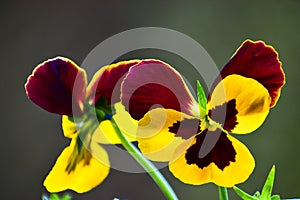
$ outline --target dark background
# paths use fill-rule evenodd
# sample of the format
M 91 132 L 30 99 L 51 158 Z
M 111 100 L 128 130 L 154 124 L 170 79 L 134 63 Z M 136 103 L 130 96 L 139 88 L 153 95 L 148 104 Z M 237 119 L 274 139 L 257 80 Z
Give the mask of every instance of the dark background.
M 207 2 L 203 1 L 76 1 L 31 1 L 0 1 L 1 71 L 1 131 L 2 137 L 0 147 L 1 157 L 0 180 L 2 185 L 0 195 L 2 199 L 40 199 L 42 194 L 48 194 L 42 185 L 45 177 L 63 148 L 69 143 L 63 136 L 60 127 L 60 117 L 46 112 L 33 104 L 27 99 L 24 89 L 26 78 L 37 64 L 47 59 L 60 55 L 68 57 L 80 64 L 88 53 L 97 45 L 108 37 L 128 29 L 146 26 L 164 27 L 176 30 L 188 35 L 204 46 L 216 63 L 221 68 L 241 43 L 248 38 L 255 40 L 261 39 L 274 46 L 279 53 L 287 78 L 287 83 L 282 91 L 282 95 L 276 107 L 272 109 L 267 119 L 261 128 L 249 135 L 239 137 L 251 150 L 256 160 L 256 168 L 249 180 L 239 186 L 251 193 L 261 188 L 268 172 L 274 163 L 276 167 L 276 180 L 274 192 L 286 198 L 300 196 L 299 123 L 299 59 L 300 1 L 293 0 L 281 1 L 229 1 L 225 3 L 215 0 Z M 143 199 L 164 199 L 162 193 L 147 174 L 131 174 L 112 170 L 105 182 L 87 194 L 80 195 L 70 192 L 76 199 L 99 199 L 108 200 L 117 197 L 130 200 Z M 197 186 L 185 185 L 173 177 L 166 168 L 162 172 L 174 188 L 180 199 L 217 199 L 217 187 L 212 184 Z M 230 199 L 238 199 L 234 193 L 230 192 Z M 159 54 L 146 56 L 160 58 Z

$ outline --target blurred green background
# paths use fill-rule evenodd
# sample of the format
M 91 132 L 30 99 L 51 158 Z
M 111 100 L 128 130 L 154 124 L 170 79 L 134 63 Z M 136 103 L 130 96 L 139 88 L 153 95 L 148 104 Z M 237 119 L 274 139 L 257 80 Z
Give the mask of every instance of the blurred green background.
M 97 45 L 108 37 L 128 29 L 146 26 L 164 27 L 176 30 L 188 35 L 203 45 L 219 67 L 223 66 L 241 43 L 248 38 L 255 40 L 261 39 L 274 46 L 279 53 L 288 81 L 282 91 L 282 95 L 276 107 L 272 109 L 267 119 L 262 127 L 250 135 L 239 137 L 251 150 L 256 160 L 256 168 L 249 180 L 239 186 L 251 193 L 261 188 L 271 166 L 276 164 L 276 178 L 274 193 L 278 193 L 287 198 L 300 196 L 300 144 L 300 134 L 298 129 L 299 111 L 299 61 L 300 1 L 293 0 L 281 1 L 228 1 L 224 3 L 216 0 L 208 1 L 80 1 L 30 1 L 0 1 L 1 75 L 1 131 L 2 136 L 0 148 L 1 152 L 1 199 L 40 199 L 41 195 L 47 193 L 42 184 L 45 177 L 63 148 L 68 144 L 68 140 L 63 137 L 60 126 L 60 117 L 46 112 L 33 104 L 27 98 L 23 87 L 27 77 L 35 66 L 46 59 L 60 55 L 68 57 L 80 64 L 88 53 Z M 81 195 L 69 192 L 76 199 L 95 199 L 108 200 L 117 197 L 130 200 L 143 199 L 165 199 L 161 192 L 147 174 L 132 174 L 111 170 L 110 174 L 103 184 L 88 193 Z M 161 170 L 175 190 L 179 198 L 184 200 L 217 199 L 217 187 L 212 184 L 197 186 L 185 185 L 173 177 L 166 168 Z M 160 58 L 160 54 L 150 53 L 149 57 Z M 230 192 L 230 199 L 238 199 L 234 193 Z

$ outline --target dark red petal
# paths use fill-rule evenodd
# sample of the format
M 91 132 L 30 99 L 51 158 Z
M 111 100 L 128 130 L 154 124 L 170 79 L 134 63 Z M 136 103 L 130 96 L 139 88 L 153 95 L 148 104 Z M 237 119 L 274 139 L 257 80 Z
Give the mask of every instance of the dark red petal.
M 122 103 L 134 119 L 141 119 L 148 110 L 159 105 L 167 109 L 173 109 L 194 116 L 195 114 L 193 109 L 197 104 L 187 88 L 180 74 L 167 64 L 161 61 L 152 59 L 150 60 L 144 60 L 138 64 L 132 67 L 123 82 L 121 90 L 122 91 L 121 96 Z
M 278 55 L 274 48 L 271 46 L 266 45 L 263 41 L 258 41 L 254 42 L 250 40 L 246 40 L 237 51 L 229 61 L 224 67 L 221 72 L 221 77 L 224 78 L 229 75 L 233 74 L 237 74 L 254 79 L 261 83 L 268 91 L 272 99 L 270 106 L 274 107 L 280 95 L 280 91 L 282 87 L 285 83 L 285 75 L 281 67 L 281 63 L 278 58 Z
M 70 60 L 66 58 L 60 57 L 55 57 L 57 58 L 50 59 L 40 64 L 34 69 L 33 73 L 29 76 L 25 87 L 27 95 L 32 101 L 44 109 L 50 112 L 62 115 L 74 116 L 82 114 L 83 105 L 85 96 L 86 82 L 86 76 L 85 71 L 79 68 L 75 63 Z
M 114 64 L 102 67 L 94 76 L 88 87 L 87 92 L 87 96 L 90 97 L 90 102 L 93 104 L 99 100 L 104 96 L 107 101 L 108 105 L 110 105 L 120 101 L 120 87 L 123 78 L 124 78 L 130 67 L 140 62 L 139 60 L 131 60 L 129 61 L 124 61 Z M 117 94 L 113 94 L 113 92 L 119 93 Z
M 203 168 L 208 166 L 213 162 L 219 169 L 224 170 L 224 168 L 230 165 L 230 162 L 235 162 L 236 152 L 231 142 L 228 138 L 226 133 L 222 132 L 204 130 L 202 133 L 196 136 L 196 143 L 191 146 L 187 151 L 185 156 L 188 164 L 196 164 L 199 168 L 203 169 Z

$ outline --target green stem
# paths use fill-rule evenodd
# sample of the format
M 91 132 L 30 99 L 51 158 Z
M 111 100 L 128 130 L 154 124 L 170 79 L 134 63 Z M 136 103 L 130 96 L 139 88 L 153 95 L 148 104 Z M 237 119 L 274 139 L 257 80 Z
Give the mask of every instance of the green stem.
M 228 195 L 227 188 L 225 187 L 218 186 L 219 194 L 219 200 L 228 200 Z
M 135 159 L 146 171 L 160 188 L 166 197 L 171 200 L 178 200 L 178 198 L 173 190 L 169 184 L 159 171 L 150 161 L 146 159 L 136 147 L 123 135 L 117 124 L 113 118 L 112 117 L 111 121 L 115 131 L 117 135 L 122 142 L 122 144 L 124 147 Z

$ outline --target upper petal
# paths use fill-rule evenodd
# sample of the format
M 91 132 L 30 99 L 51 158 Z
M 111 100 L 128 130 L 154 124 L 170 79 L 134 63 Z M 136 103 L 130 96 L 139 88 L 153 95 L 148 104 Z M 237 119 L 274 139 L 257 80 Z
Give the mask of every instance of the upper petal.
M 102 147 L 98 145 L 96 152 L 99 157 L 97 159 L 92 156 L 89 161 L 90 162 L 85 162 L 85 160 L 81 160 L 76 166 L 74 170 L 70 172 L 66 170 L 73 152 L 75 147 L 75 139 L 73 139 L 70 146 L 66 147 L 58 158 L 55 164 L 50 172 L 44 181 L 44 185 L 49 192 L 58 192 L 63 191 L 68 189 L 73 190 L 79 193 L 87 192 L 95 187 L 101 183 L 108 176 L 109 170 L 109 161 L 107 153 Z
M 269 111 L 271 99 L 267 90 L 264 86 L 257 81 L 251 78 L 247 78 L 239 75 L 229 75 L 218 84 L 215 88 L 208 103 L 208 107 L 211 111 L 210 117 L 215 121 L 222 124 L 226 130 L 230 131 L 234 133 L 248 133 L 252 132 L 258 128 L 263 122 L 268 114 Z M 221 106 L 225 104 L 228 106 Z
M 44 109 L 50 112 L 62 115 L 69 115 L 67 116 L 79 115 L 82 113 L 84 100 L 85 96 L 86 82 L 86 75 L 84 70 L 78 67 L 75 63 L 70 60 L 66 58 L 60 57 L 55 57 L 57 58 L 50 59 L 40 64 L 34 69 L 33 73 L 29 76 L 25 85 L 26 92 L 28 97 L 35 103 Z
M 254 79 L 261 83 L 268 91 L 272 99 L 270 103 L 271 108 L 275 105 L 280 95 L 281 88 L 285 83 L 285 75 L 281 66 L 281 63 L 278 58 L 278 54 L 275 49 L 271 46 L 266 45 L 263 41 L 256 41 L 246 40 L 236 52 L 229 61 L 224 67 L 221 72 L 221 77 L 224 78 L 229 75 L 233 74 L 237 74 Z
M 107 99 L 107 104 L 110 105 L 120 101 L 120 86 L 123 78 L 124 78 L 130 67 L 141 61 L 137 60 L 130 60 L 128 61 L 124 61 L 109 65 L 103 67 L 99 70 L 96 72 L 88 86 L 87 91 L 87 95 L 89 98 L 90 103 L 94 104 L 98 102 L 98 100 L 102 98 L 100 97 L 105 97 L 106 101 Z
M 173 109 L 187 114 L 194 115 L 199 112 L 194 108 L 199 108 L 183 80 L 180 74 L 167 64 L 158 60 L 148 59 L 150 60 L 144 60 L 130 69 L 122 84 L 121 95 L 121 100 L 126 109 L 134 119 L 141 119 L 148 110 L 159 105 L 167 109 Z

